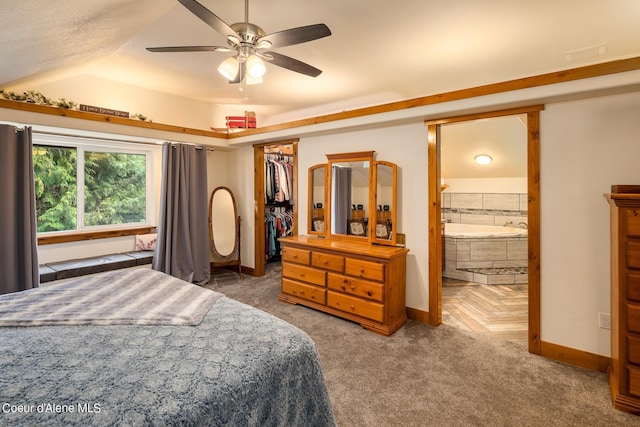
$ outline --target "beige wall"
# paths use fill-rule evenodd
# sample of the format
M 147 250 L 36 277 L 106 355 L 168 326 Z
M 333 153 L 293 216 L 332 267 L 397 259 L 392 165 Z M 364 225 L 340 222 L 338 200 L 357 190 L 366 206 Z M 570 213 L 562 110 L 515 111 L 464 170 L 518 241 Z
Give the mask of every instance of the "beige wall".
M 612 184 L 640 184 L 640 92 L 595 98 L 588 100 L 549 104 L 541 115 L 541 294 L 542 301 L 541 332 L 542 340 L 603 355 L 609 355 L 610 332 L 598 327 L 598 312 L 610 313 L 609 280 L 609 208 L 603 197 Z

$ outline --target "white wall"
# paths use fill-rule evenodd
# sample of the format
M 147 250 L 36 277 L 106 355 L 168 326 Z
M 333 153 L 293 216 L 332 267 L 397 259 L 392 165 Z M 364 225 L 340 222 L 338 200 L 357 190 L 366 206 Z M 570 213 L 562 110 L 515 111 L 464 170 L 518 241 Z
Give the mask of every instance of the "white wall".
M 255 268 L 255 227 L 254 220 L 256 207 L 254 197 L 254 164 L 253 147 L 244 147 L 237 150 L 228 152 L 228 187 L 233 191 L 238 208 L 238 215 L 241 216 L 241 261 L 243 266 Z
M 640 93 L 634 93 L 547 105 L 541 116 L 541 294 L 542 301 L 541 320 L 541 337 L 545 341 L 602 355 L 610 355 L 609 343 L 610 335 L 609 331 L 598 328 L 598 312 L 610 313 L 610 287 L 609 207 L 602 195 L 609 192 L 611 184 L 640 184 Z

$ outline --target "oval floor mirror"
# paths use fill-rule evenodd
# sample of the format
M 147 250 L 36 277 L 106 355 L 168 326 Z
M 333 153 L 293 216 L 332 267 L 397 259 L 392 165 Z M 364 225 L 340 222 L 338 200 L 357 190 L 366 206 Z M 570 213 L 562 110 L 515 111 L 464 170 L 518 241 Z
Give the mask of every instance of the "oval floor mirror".
M 239 275 L 241 274 L 240 227 L 241 218 L 237 214 L 237 209 L 234 196 L 232 192 L 228 187 L 220 186 L 213 190 L 209 203 L 209 219 L 210 247 L 211 267 L 212 271 L 215 269 L 237 266 Z

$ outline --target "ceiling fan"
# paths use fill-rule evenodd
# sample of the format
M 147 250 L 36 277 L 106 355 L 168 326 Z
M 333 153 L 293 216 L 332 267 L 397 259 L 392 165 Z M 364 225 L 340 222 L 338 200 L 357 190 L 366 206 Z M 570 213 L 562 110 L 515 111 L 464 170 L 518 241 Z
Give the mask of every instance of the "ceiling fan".
M 194 0 L 177 0 L 185 7 L 209 26 L 226 37 L 229 47 L 219 46 L 196 46 L 150 47 L 146 49 L 151 52 L 201 52 L 205 51 L 224 52 L 235 51 L 235 55 L 222 62 L 218 68 L 219 72 L 232 83 L 240 83 L 244 81 L 248 84 L 260 83 L 266 71 L 265 62 L 296 72 L 313 77 L 318 76 L 322 71 L 310 65 L 290 57 L 268 50 L 311 41 L 331 35 L 329 28 L 324 24 L 318 24 L 293 28 L 269 34 L 266 34 L 262 28 L 248 21 L 248 0 L 245 0 L 245 21 L 229 25 L 200 3 Z

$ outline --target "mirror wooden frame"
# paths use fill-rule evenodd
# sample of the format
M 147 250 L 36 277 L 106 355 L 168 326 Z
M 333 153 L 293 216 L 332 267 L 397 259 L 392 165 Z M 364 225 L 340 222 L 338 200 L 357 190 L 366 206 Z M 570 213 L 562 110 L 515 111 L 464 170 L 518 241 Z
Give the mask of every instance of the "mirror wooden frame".
M 240 229 L 241 217 L 237 215 L 237 206 L 233 192 L 227 187 L 219 186 L 212 191 L 209 202 L 209 226 L 210 248 L 211 268 L 235 266 L 237 265 L 239 274 L 241 272 L 241 252 L 240 241 L 241 243 Z M 233 248 L 228 255 L 223 255 L 218 252 L 215 242 L 215 235 L 213 213 L 214 212 L 213 205 L 216 193 L 220 191 L 224 191 L 228 193 L 231 199 L 231 203 L 233 208 L 233 224 L 227 224 L 222 228 L 233 228 L 235 232 Z
M 308 173 L 308 223 L 308 234 L 312 235 L 327 236 L 327 210 L 327 200 L 328 192 L 327 190 L 328 164 L 318 164 L 309 168 Z M 314 178 L 314 174 L 318 169 L 323 169 L 324 171 L 322 186 L 323 186 L 322 207 L 317 209 L 315 205 L 314 191 L 315 185 Z M 316 222 L 318 219 L 319 212 L 322 212 L 322 230 L 318 230 L 315 226 Z

